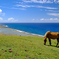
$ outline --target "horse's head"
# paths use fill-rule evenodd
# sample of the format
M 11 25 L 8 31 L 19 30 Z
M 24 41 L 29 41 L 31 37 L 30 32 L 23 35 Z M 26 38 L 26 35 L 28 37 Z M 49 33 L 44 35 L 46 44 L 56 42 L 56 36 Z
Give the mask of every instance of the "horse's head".
M 44 45 L 46 45 L 46 41 L 47 41 L 45 37 L 44 38 Z

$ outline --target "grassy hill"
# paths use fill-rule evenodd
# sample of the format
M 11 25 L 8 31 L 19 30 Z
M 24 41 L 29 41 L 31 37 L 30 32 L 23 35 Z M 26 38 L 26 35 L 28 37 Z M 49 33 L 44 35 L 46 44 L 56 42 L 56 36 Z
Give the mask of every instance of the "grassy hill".
M 56 40 L 52 40 L 52 46 L 49 46 L 49 42 L 47 40 L 47 45 L 43 45 L 43 39 L 45 39 L 41 37 L 37 37 L 23 36 L 12 36 L 0 35 L 0 59 L 59 59 L 59 47 L 55 47 L 57 42 Z

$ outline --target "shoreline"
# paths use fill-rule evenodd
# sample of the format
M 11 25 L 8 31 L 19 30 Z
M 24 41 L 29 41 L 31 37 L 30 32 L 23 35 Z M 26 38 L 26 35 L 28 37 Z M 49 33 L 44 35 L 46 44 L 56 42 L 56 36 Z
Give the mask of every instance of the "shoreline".
M 39 35 L 26 32 L 19 30 L 10 28 L 9 29 L 7 25 L 0 25 L 1 26 L 0 29 L 0 34 L 5 35 L 12 35 L 25 36 L 32 36 L 41 37 L 45 37 L 43 35 Z
M 45 37 L 43 35 L 39 35 L 35 34 L 22 31 L 15 29 L 11 29 L 22 33 L 23 33 L 34 36 L 36 36 Z
M 27 34 L 28 36 L 32 36 L 41 37 L 45 37 L 43 35 L 39 35 L 31 33 L 25 32 L 20 30 L 8 28 L 7 29 L 19 32 L 20 33 Z M 21 36 L 23 36 L 22 34 Z M 15 34 L 14 33 L 14 35 L 15 35 Z M 26 36 L 26 35 L 25 34 L 25 36 Z

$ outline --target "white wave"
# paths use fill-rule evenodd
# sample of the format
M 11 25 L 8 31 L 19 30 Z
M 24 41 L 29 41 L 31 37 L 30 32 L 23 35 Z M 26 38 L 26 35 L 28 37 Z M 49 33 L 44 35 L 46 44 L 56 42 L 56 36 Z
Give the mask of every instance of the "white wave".
M 45 36 L 41 35 L 30 33 L 23 31 L 14 29 L 16 30 L 16 31 L 24 33 L 29 35 L 36 36 L 43 37 Z
M 8 27 L 7 24 L 6 27 Z
M 24 31 L 17 30 L 15 31 L 22 32 Z
M 28 36 L 34 36 L 43 37 L 45 36 L 41 35 L 30 33 L 23 31 L 15 29 L 11 29 L 13 30 L 19 32 L 26 34 L 30 35 Z M 12 28 L 8 28 L 10 29 Z M 8 27 L 8 26 L 7 25 L 7 27 Z
M 33 34 L 32 32 L 32 35 L 41 37 L 45 37 L 43 35 Z

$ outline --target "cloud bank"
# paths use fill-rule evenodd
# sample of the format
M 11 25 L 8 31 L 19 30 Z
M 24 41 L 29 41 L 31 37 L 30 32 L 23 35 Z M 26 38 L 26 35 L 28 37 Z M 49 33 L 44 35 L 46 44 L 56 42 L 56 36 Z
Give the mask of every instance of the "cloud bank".
M 23 8 L 30 7 L 35 7 L 40 8 L 51 9 L 57 9 L 59 8 L 49 7 L 42 6 L 36 5 L 21 5 L 18 4 L 14 6 L 21 7 L 25 7 Z
M 57 16 L 59 17 L 59 13 L 48 13 L 48 15 Z
M 27 3 L 33 3 L 31 2 L 36 3 L 59 3 L 59 0 L 22 0 Z
M 50 22 L 55 23 L 59 23 L 59 18 L 50 18 L 48 19 L 42 18 L 41 17 L 40 22 Z

